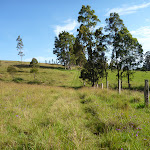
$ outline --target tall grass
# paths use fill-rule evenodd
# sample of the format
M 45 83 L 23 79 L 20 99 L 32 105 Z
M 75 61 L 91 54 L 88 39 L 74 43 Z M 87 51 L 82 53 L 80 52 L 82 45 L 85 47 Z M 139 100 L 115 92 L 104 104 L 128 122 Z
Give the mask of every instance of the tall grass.
M 143 92 L 135 91 L 136 90 L 143 90 L 144 83 L 144 79 L 150 79 L 150 72 L 143 72 L 137 71 L 134 76 L 135 76 L 131 82 L 133 89 L 132 91 L 127 90 L 123 90 L 120 95 L 116 90 L 109 90 L 97 88 L 83 87 L 83 82 L 79 79 L 80 71 L 74 68 L 73 70 L 65 70 L 63 66 L 59 65 L 40 64 L 39 72 L 36 76 L 36 81 L 30 71 L 29 63 L 25 63 L 21 66 L 19 62 L 9 61 L 1 61 L 0 72 L 0 133 L 0 149 L 36 149 L 40 150 L 47 149 L 64 149 L 68 150 L 81 149 L 90 149 L 94 150 L 103 149 L 141 149 L 139 150 L 149 149 L 150 145 L 150 108 L 144 108 L 144 97 Z M 117 84 L 116 73 L 114 72 L 109 72 L 108 80 L 111 88 L 115 88 Z M 10 64 L 16 66 L 18 71 L 14 76 L 14 78 L 7 72 L 7 68 Z M 127 86 L 127 82 L 125 78 L 122 83 L 125 89 Z M 105 78 L 101 82 L 105 83 Z
M 81 88 L 77 90 L 72 88 L 55 87 L 42 85 L 35 85 L 11 83 L 0 82 L 0 90 L 1 94 L 0 101 L 0 149 L 67 149 L 116 149 L 149 149 L 150 145 L 150 130 L 149 126 L 150 118 L 150 108 L 141 108 L 140 105 L 143 105 L 143 93 L 125 90 L 119 95 L 117 91 L 111 90 L 105 90 L 90 88 Z

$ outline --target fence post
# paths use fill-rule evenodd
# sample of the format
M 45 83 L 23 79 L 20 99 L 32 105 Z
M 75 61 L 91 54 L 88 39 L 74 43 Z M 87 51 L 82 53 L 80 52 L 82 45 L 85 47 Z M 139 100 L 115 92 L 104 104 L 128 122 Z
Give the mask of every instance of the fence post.
M 146 107 L 148 107 L 149 99 L 149 85 L 148 80 L 145 80 L 144 94 L 145 104 Z
M 107 90 L 109 87 L 109 82 L 107 81 L 106 86 Z
M 103 83 L 101 83 L 101 86 L 103 90 Z
M 97 88 L 99 87 L 97 82 L 97 86 L 96 84 Z
M 119 95 L 121 92 L 121 80 L 119 80 L 119 85 L 118 89 L 119 91 Z

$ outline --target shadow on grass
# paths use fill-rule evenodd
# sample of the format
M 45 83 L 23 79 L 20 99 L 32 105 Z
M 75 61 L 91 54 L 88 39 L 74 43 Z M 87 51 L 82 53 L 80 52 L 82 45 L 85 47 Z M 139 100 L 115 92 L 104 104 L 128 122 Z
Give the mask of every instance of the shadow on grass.
M 77 90 L 83 88 L 85 86 L 60 86 L 58 87 L 69 88 Z
M 136 91 L 140 91 L 140 92 L 144 91 L 144 86 L 140 86 L 134 87 L 134 86 L 130 88 L 130 89 L 126 87 L 122 89 L 124 89 Z M 150 88 L 149 89 L 150 91 Z
M 48 69 L 52 69 L 65 70 L 63 67 L 64 66 L 43 66 L 39 65 L 39 68 Z M 14 65 L 15 67 L 22 68 L 31 68 L 31 66 L 26 64 L 20 64 L 18 65 Z
M 144 86 L 134 86 L 129 88 L 127 87 L 123 87 L 122 89 L 134 91 L 138 91 L 143 92 L 144 90 Z M 113 86 L 115 85 L 109 87 L 112 89 L 118 90 L 116 89 L 118 89 L 117 85 Z M 149 89 L 150 91 L 150 88 Z
M 64 70 L 64 71 L 66 70 L 62 67 L 50 66 L 40 66 L 40 68 L 47 69 L 53 69 Z
M 21 64 L 17 65 L 12 65 L 18 68 L 30 68 L 30 65 L 24 64 Z

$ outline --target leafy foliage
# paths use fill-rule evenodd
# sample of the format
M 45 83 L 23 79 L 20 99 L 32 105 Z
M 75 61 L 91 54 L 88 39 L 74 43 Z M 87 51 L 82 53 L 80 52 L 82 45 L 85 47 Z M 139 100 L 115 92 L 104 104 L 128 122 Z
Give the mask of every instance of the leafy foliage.
M 8 72 L 11 74 L 13 74 L 17 72 L 17 68 L 13 66 L 8 66 L 7 71 Z
M 111 60 L 111 67 L 117 69 L 118 86 L 119 88 L 120 71 L 125 67 L 129 69 L 126 69 L 128 76 L 128 82 L 130 85 L 129 79 L 130 79 L 129 77 L 131 70 L 135 68 L 137 66 L 142 62 L 143 54 L 143 50 L 141 45 L 139 44 L 137 39 L 132 37 L 132 36 L 123 23 L 123 20 L 121 20 L 119 14 L 115 13 L 111 13 L 109 18 L 106 19 L 106 24 L 105 30 L 108 34 L 106 35 L 107 39 L 107 43 L 111 46 L 112 51 Z
M 145 54 L 144 65 L 143 66 L 143 70 L 148 71 L 150 71 L 150 51 L 147 51 Z
M 33 58 L 31 62 L 30 61 L 30 66 L 33 67 L 38 67 L 38 62 L 36 58 Z
M 66 66 L 70 66 L 69 67 L 75 63 L 75 57 L 73 51 L 73 46 L 75 41 L 75 37 L 67 32 L 65 31 L 64 31 L 57 36 L 59 37 L 55 37 L 55 47 L 53 51 L 54 54 L 56 54 L 59 61 L 60 62 L 64 64 L 66 70 Z
M 102 31 L 102 28 L 101 28 L 94 30 L 95 27 L 100 20 L 98 18 L 94 13 L 95 13 L 93 9 L 92 11 L 91 8 L 89 5 L 85 6 L 83 5 L 79 13 L 78 20 L 79 24 L 80 22 L 81 24 L 78 30 L 78 37 L 80 42 L 87 52 L 88 59 L 86 63 L 83 67 L 83 71 L 82 69 L 80 78 L 84 79 L 83 80 L 87 79 L 94 87 L 95 82 L 99 82 L 98 81 L 100 77 L 104 77 L 104 68 L 105 58 L 106 58 L 104 53 L 105 49 L 105 48 L 104 44 L 103 46 L 104 38 Z

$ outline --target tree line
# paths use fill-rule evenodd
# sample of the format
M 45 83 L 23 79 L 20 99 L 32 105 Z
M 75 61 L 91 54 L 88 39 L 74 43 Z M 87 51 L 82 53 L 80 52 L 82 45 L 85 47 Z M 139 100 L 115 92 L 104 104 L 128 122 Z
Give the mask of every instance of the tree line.
M 118 85 L 121 79 L 121 84 L 124 76 L 128 78 L 128 85 L 130 89 L 130 79 L 133 74 L 135 69 L 140 67 L 142 70 L 150 70 L 150 51 L 146 52 L 145 56 L 145 60 L 143 60 L 143 51 L 142 46 L 137 39 L 133 37 L 124 24 L 118 13 L 110 13 L 110 15 L 105 21 L 107 26 L 103 27 L 98 27 L 97 24 L 100 23 L 100 19 L 95 15 L 95 11 L 91 9 L 90 5 L 82 5 L 82 7 L 78 14 L 78 22 L 80 25 L 77 30 L 77 34 L 75 38 L 73 35 L 63 30 L 59 35 L 55 37 L 53 53 L 57 55 L 58 62 L 64 65 L 65 69 L 71 69 L 72 66 L 76 65 L 81 67 L 81 73 L 80 78 L 85 82 L 89 82 L 93 86 L 98 83 L 100 79 L 106 78 L 106 82 L 107 84 L 108 69 L 117 70 L 117 74 L 116 74 L 118 81 Z M 17 41 L 17 50 L 20 52 L 17 54 L 21 56 L 21 62 L 24 55 L 22 51 L 23 47 L 23 43 L 21 38 L 22 37 L 18 36 Z M 108 53 L 111 54 L 109 62 L 108 60 Z M 143 67 L 141 68 L 141 63 L 143 63 Z
M 140 66 L 143 61 L 143 51 L 142 46 L 137 39 L 133 37 L 124 24 L 118 13 L 110 13 L 109 18 L 106 18 L 106 26 L 97 28 L 97 23 L 101 22 L 96 14 L 95 16 L 95 11 L 91 9 L 90 5 L 84 6 L 83 4 L 78 16 L 78 22 L 80 25 L 77 31 L 77 36 L 75 37 L 67 32 L 63 31 L 59 33 L 58 37 L 55 37 L 54 48 L 53 53 L 57 55 L 58 60 L 67 68 L 71 68 L 71 66 L 76 65 L 82 67 L 81 72 L 80 78 L 81 78 L 85 81 L 89 82 L 93 86 L 101 79 L 105 77 L 107 82 L 108 73 L 108 69 L 117 70 L 117 74 L 118 84 L 120 79 L 122 84 L 123 75 L 127 77 L 128 81 L 128 85 L 130 88 L 130 79 L 133 74 L 133 70 Z M 150 53 L 147 52 L 148 55 L 145 58 L 145 62 L 143 68 L 150 69 Z M 108 52 L 111 53 L 111 59 L 108 64 L 108 59 L 107 55 Z

